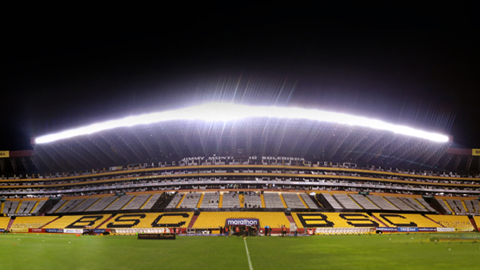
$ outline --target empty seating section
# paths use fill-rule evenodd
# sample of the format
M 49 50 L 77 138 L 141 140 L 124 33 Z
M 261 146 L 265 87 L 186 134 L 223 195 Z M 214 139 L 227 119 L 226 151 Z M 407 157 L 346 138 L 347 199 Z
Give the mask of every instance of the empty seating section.
M 47 213 L 50 214 L 54 213 L 68 201 L 66 200 L 62 199 L 54 205 Z
M 122 209 L 134 196 L 130 195 L 125 195 L 121 196 L 114 202 L 106 208 L 105 207 L 104 211 L 117 211 Z
M 227 193 L 224 193 L 223 195 L 222 204 L 222 208 L 238 208 L 240 207 L 240 203 L 238 194 L 235 192 L 231 192 Z
M 185 194 L 177 193 L 170 203 L 168 204 L 167 208 L 176 208 L 178 204 L 182 199 L 184 195 Z
M 331 194 L 325 193 L 323 193 L 321 194 L 330 205 L 333 209 L 338 210 L 343 210 L 344 208 L 333 198 Z
M 43 206 L 44 206 L 47 201 L 45 200 L 40 200 L 36 206 L 31 213 L 31 214 L 35 214 L 39 213 L 39 212 Z
M 284 206 L 282 202 L 278 193 L 264 193 L 264 198 L 266 207 L 269 208 L 284 208 Z
M 29 214 L 37 202 L 38 201 L 22 201 L 22 202 L 17 211 L 17 214 Z
M 2 214 L 8 214 L 10 209 L 11 203 L 11 201 L 5 201 L 3 204 L 3 209 Z
M 152 195 L 150 199 L 148 201 L 142 208 L 143 209 L 147 209 L 147 210 L 152 208 L 160 197 L 162 196 L 162 193 L 159 193 Z
M 480 229 L 480 216 L 474 216 L 473 218 L 475 223 L 476 223 L 477 228 Z
M 300 208 L 304 209 L 306 208 L 304 204 L 300 199 L 297 193 L 282 193 L 281 197 L 282 195 L 287 206 L 289 208 Z
M 55 228 L 60 229 L 68 227 L 73 228 L 79 228 L 87 226 L 90 226 L 95 228 L 104 222 L 108 218 L 112 215 L 107 214 L 105 215 L 100 214 L 98 215 L 80 215 L 64 216 L 50 223 L 42 228 Z
M 157 228 L 162 227 L 173 228 L 171 227 L 187 228 L 194 214 L 193 212 L 174 212 L 170 213 L 146 213 L 124 214 L 119 214 L 114 217 L 105 223 L 100 227 L 101 229 L 116 228 Z M 122 221 L 122 219 L 128 219 L 131 221 Z M 136 219 L 140 222 L 135 222 Z
M 303 213 L 299 212 L 294 212 L 292 216 L 298 228 L 307 228 L 311 227 L 315 228 L 320 227 L 350 228 L 357 226 L 362 227 L 377 227 L 378 224 L 375 219 L 364 213 L 350 213 L 328 212 L 307 212 Z M 355 219 L 350 221 L 346 219 Z
M 466 214 L 466 210 L 463 206 L 461 201 L 460 200 L 448 199 L 446 200 L 448 204 L 454 213 L 458 215 L 464 215 Z
M 41 227 L 57 218 L 57 216 L 29 216 L 25 217 L 16 217 L 11 227 L 12 228 L 41 228 Z
M 64 213 L 68 212 L 76 207 L 82 203 L 85 199 L 71 199 L 73 200 L 69 200 L 64 206 L 59 209 L 56 213 Z
M 402 211 L 413 211 L 413 209 L 409 206 L 404 203 L 396 197 L 390 196 L 384 196 L 384 198 L 394 205 L 399 209 Z
M 367 196 L 370 200 L 371 201 L 383 210 L 394 210 L 398 211 L 399 209 L 386 200 L 380 196 L 374 195 L 367 195 Z
M 281 225 L 285 225 L 288 229 L 290 226 L 290 222 L 286 217 L 284 213 L 280 212 L 201 212 L 192 228 L 200 229 L 205 228 L 219 228 L 220 226 L 224 227 L 226 224 L 226 219 L 231 218 L 237 219 L 242 218 L 246 218 L 259 219 L 260 225 L 262 227 L 269 226 L 273 228 L 280 228 Z
M 247 205 L 248 208 L 262 208 L 261 197 L 261 195 L 256 193 L 257 192 L 247 192 L 244 197 L 244 201 Z
M 109 197 L 104 197 L 98 201 L 85 211 L 86 212 L 90 212 L 101 211 L 109 205 L 115 200 L 118 198 L 115 196 L 107 196 Z
M 452 212 L 443 199 L 435 199 L 439 204 L 444 212 L 448 214 L 452 214 Z
M 362 207 L 367 210 L 379 210 L 380 208 L 374 204 L 363 195 L 359 194 L 350 194 L 350 197 L 354 200 Z
M 19 201 L 12 201 L 10 206 L 10 210 L 9 210 L 8 214 L 15 214 L 18 207 L 20 203 Z
M 185 197 L 181 203 L 180 207 L 178 208 L 196 208 L 200 199 L 202 194 L 198 193 L 187 193 L 189 194 L 185 194 Z
M 404 204 L 408 205 L 408 206 L 416 211 L 421 212 L 427 212 L 427 211 L 423 206 L 416 202 L 413 198 L 409 197 L 398 197 L 398 199 L 402 201 Z
M 453 228 L 454 228 L 459 231 L 472 231 L 474 228 L 469 219 L 468 216 L 454 215 L 425 215 L 429 218 L 435 221 L 444 227 Z
M 346 194 L 334 194 L 333 196 L 345 209 L 349 209 L 360 210 L 363 208 L 360 206 Z
M 10 218 L 8 217 L 0 217 L 0 229 L 4 229 L 6 230 L 10 221 Z
M 301 193 L 300 195 L 305 203 L 307 204 L 308 208 L 313 209 L 318 209 L 318 207 L 317 205 L 309 195 L 305 193 Z
M 72 212 L 83 212 L 91 206 L 101 198 L 95 197 L 97 198 L 89 198 L 87 199 L 81 204 L 69 211 Z
M 125 206 L 122 210 L 135 210 L 140 209 L 141 206 L 149 199 L 151 195 L 147 194 L 140 194 L 142 195 L 137 195 L 129 204 Z
M 467 208 L 469 214 L 480 214 L 480 208 L 479 201 L 477 200 L 464 200 L 465 205 Z
M 204 196 L 200 207 L 203 208 L 218 208 L 219 203 L 219 199 L 220 195 L 218 192 L 211 192 L 207 193 L 204 193 Z
M 435 209 L 430 206 L 430 204 L 428 204 L 422 197 L 418 197 L 415 199 L 429 211 L 434 212 L 438 212 Z
M 376 217 L 383 223 L 388 227 L 440 227 L 439 224 L 425 217 L 420 214 L 414 214 L 392 213 L 371 213 Z

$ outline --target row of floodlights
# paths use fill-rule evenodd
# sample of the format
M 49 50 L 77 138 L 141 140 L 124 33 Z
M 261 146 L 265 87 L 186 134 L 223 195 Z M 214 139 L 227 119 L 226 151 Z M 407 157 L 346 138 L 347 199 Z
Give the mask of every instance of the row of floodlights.
M 102 131 L 122 127 L 129 127 L 139 125 L 147 125 L 153 123 L 180 120 L 194 120 L 208 122 L 225 122 L 257 117 L 309 120 L 342 124 L 347 125 L 365 127 L 380 130 L 390 131 L 394 133 L 420 138 L 436 142 L 446 142 L 450 139 L 445 135 L 419 130 L 405 126 L 391 124 L 378 120 L 358 116 L 320 110 L 291 107 L 259 106 L 253 106 L 228 103 L 210 103 L 199 105 L 180 109 L 133 116 L 89 125 L 39 137 L 35 139 L 35 144 L 41 144 L 74 137 L 91 134 Z

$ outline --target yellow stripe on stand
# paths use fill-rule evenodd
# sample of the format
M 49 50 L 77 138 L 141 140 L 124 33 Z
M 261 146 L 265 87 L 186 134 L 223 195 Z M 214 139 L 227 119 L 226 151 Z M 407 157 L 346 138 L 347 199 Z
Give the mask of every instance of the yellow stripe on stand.
M 219 203 L 218 208 L 222 208 L 223 200 L 223 193 L 220 193 L 219 199 Z
M 304 204 L 305 208 L 309 209 L 308 205 L 306 203 L 302 197 L 301 198 L 300 194 L 297 194 L 300 199 L 300 201 Z
M 183 194 L 182 197 L 179 202 L 175 208 L 180 208 L 180 206 L 186 196 L 187 195 Z
M 284 208 L 288 208 L 286 202 L 285 202 L 283 197 L 282 194 L 279 194 L 279 196 L 283 204 Z
M 199 208 L 200 208 L 203 201 L 204 195 L 206 193 L 202 193 L 198 203 L 196 207 Z

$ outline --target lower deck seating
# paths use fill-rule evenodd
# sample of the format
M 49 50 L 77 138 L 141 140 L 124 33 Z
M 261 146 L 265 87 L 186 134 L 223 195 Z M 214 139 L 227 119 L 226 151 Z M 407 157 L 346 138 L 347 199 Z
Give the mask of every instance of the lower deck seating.
M 152 195 L 146 203 L 141 209 L 145 209 L 148 210 L 152 208 L 160 197 L 161 197 L 163 193 L 157 193 L 153 195 Z
M 420 214 L 413 214 L 391 213 L 372 213 L 376 218 L 382 222 L 388 227 L 440 227 L 440 225 L 432 220 L 425 217 Z
M 396 197 L 392 196 L 384 196 L 384 198 L 399 209 L 403 211 L 414 211 L 414 209 L 413 209 L 402 201 Z
M 305 209 L 306 208 L 304 203 L 301 201 L 299 196 L 295 193 L 282 193 L 281 197 L 282 195 L 287 206 L 289 208 L 301 208 Z
M 359 194 L 350 194 L 350 197 L 354 200 L 361 206 L 365 209 L 368 210 L 379 210 L 380 208 L 374 204 L 363 195 Z
M 82 215 L 64 216 L 48 224 L 43 228 L 50 228 L 63 229 L 68 227 L 71 228 L 82 228 L 86 226 L 91 226 L 95 228 L 104 222 L 108 218 L 112 215 L 106 214 L 100 214 L 98 215 Z
M 57 216 L 27 216 L 23 217 L 16 217 L 11 227 L 14 228 L 41 228 L 41 227 L 57 218 Z
M 333 194 L 333 197 L 346 209 L 359 210 L 364 209 L 359 205 L 346 194 Z
M 54 213 L 60 208 L 68 201 L 66 200 L 62 199 L 56 203 L 47 213 L 50 214 Z
M 218 208 L 219 203 L 219 199 L 220 195 L 218 192 L 206 192 L 208 193 L 204 193 L 204 196 L 200 207 L 203 208 Z
M 247 208 L 262 208 L 261 197 L 261 195 L 256 193 L 257 192 L 246 192 L 245 196 L 244 197 L 244 201 L 247 205 Z
M 319 208 L 315 202 L 313 201 L 312 197 L 305 193 L 301 193 L 300 195 L 304 202 L 307 204 L 308 208 L 313 209 L 317 209 Z
M 329 227 L 340 228 L 351 228 L 358 227 L 356 228 L 369 227 L 377 227 L 381 225 L 372 217 L 365 213 L 351 213 L 329 212 L 294 212 L 292 216 L 298 228 L 325 228 Z
M 141 206 L 149 199 L 151 195 L 149 194 L 140 194 L 142 195 L 137 195 L 130 203 L 125 206 L 122 210 L 135 210 L 140 209 Z
M 188 193 L 184 195 L 186 196 L 185 197 L 181 203 L 179 208 L 196 208 L 198 204 L 202 194 L 200 193 Z
M 40 212 L 40 211 L 47 201 L 48 200 L 42 200 L 38 202 L 38 203 L 31 212 L 31 214 L 36 214 Z
M 203 228 L 215 228 L 224 227 L 226 224 L 226 219 L 231 218 L 248 218 L 259 219 L 260 225 L 262 227 L 269 226 L 273 228 L 280 228 L 283 224 L 288 228 L 290 227 L 290 223 L 284 213 L 280 212 L 201 212 L 192 228 L 202 229 Z
M 117 199 L 117 196 L 107 196 L 109 197 L 104 197 L 102 198 L 86 210 L 84 211 L 86 212 L 90 212 L 101 211 Z
M 480 229 L 480 216 L 475 216 L 473 217 L 474 219 L 475 224 L 476 222 L 477 229 Z
M 223 197 L 222 202 L 222 208 L 240 208 L 240 204 L 239 195 L 235 192 L 231 192 L 227 193 L 224 193 L 222 197 Z
M 176 208 L 179 203 L 182 199 L 184 195 L 183 193 L 177 193 L 167 206 L 167 208 Z
M 7 229 L 9 222 L 10 222 L 10 218 L 8 217 L 0 217 L 0 229 Z
M 374 195 L 367 195 L 367 196 L 372 202 L 383 210 L 386 210 L 399 211 L 399 209 L 389 202 L 380 196 Z
M 342 210 L 344 209 L 343 206 L 338 203 L 337 200 L 334 199 L 331 194 L 327 193 L 323 193 L 321 194 L 324 198 L 330 205 L 333 209 L 338 210 Z
M 264 193 L 264 198 L 266 207 L 269 208 L 284 208 L 284 206 L 282 202 L 278 193 Z
M 167 213 L 137 213 L 119 214 L 114 217 L 100 227 L 100 228 L 104 229 L 113 228 L 173 228 L 171 227 L 187 228 L 194 214 L 193 212 L 169 212 Z
M 444 227 L 453 228 L 454 228 L 459 231 L 470 231 L 474 230 L 474 228 L 469 219 L 468 216 L 456 215 L 425 215 L 429 218 L 435 221 Z

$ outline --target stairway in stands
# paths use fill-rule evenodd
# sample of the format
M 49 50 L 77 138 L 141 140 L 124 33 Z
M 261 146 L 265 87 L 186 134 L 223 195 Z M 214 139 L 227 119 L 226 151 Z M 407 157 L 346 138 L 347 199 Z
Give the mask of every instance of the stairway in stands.
M 44 227 L 55 221 L 62 217 L 63 216 L 59 216 L 49 222 L 40 227 L 41 228 L 46 228 Z
M 469 215 L 469 219 L 471 223 L 476 231 L 479 231 L 479 229 L 474 219 L 470 216 Z
M 105 224 L 115 216 L 115 215 L 116 214 L 112 215 L 103 222 L 96 227 L 94 228 L 97 229 L 104 225 Z
M 9 223 L 6 229 L 7 231 L 11 229 L 10 228 L 14 222 L 16 220 L 11 218 L 10 217 Z
M 199 215 L 195 214 L 192 218 L 188 226 L 188 228 L 192 228 L 195 223 L 196 220 L 198 219 Z

